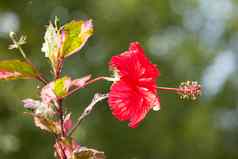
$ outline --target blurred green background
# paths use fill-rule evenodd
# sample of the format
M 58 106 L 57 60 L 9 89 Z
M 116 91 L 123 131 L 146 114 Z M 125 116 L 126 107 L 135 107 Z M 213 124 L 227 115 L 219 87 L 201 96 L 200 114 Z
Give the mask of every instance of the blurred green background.
M 238 55 L 238 0 L 232 0 L 64 0 L 0 0 L 0 59 L 8 59 L 21 58 L 19 53 L 7 49 L 10 42 L 7 32 L 12 31 L 27 35 L 27 45 L 23 46 L 27 54 L 42 72 L 46 73 L 49 79 L 51 78 L 49 62 L 41 51 L 45 27 L 51 19 L 58 15 L 63 23 L 67 22 L 73 19 L 85 19 L 92 18 L 95 26 L 95 34 L 81 51 L 67 59 L 64 68 L 63 73 L 76 78 L 90 73 L 95 77 L 101 75 L 109 75 L 108 62 L 112 56 L 126 50 L 130 42 L 139 40 L 152 61 L 157 64 L 161 72 L 158 82 L 158 86 L 176 86 L 182 81 L 190 79 L 199 81 L 203 86 L 203 96 L 196 101 L 181 101 L 177 95 L 160 93 L 161 101 L 161 112 L 150 112 L 141 125 L 135 129 L 130 129 L 125 122 L 119 122 L 112 115 L 105 101 L 98 104 L 93 112 L 87 120 L 83 122 L 76 134 L 80 144 L 105 151 L 108 159 L 221 159 L 233 159 L 238 158 Z M 23 114 L 24 110 L 21 100 L 28 97 L 37 98 L 40 90 L 35 88 L 39 85 L 36 81 L 23 80 L 19 81 L 0 81 L 0 159 L 53 159 L 52 145 L 53 137 L 35 127 L 30 117 Z M 67 99 L 64 103 L 68 110 L 72 111 L 74 120 L 89 102 L 96 92 L 107 92 L 110 86 L 107 82 L 102 81 L 92 85 Z

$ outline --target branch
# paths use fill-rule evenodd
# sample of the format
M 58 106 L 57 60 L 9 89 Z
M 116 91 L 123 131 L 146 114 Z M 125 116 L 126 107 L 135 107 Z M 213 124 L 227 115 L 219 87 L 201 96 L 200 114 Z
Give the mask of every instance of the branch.
M 91 84 L 97 82 L 95 81 L 103 80 L 110 81 L 114 81 L 114 78 L 103 76 L 101 76 L 94 79 L 90 80 L 89 81 L 85 83 L 83 87 L 79 87 L 75 88 L 69 92 L 68 91 L 67 95 L 66 95 L 61 98 L 65 98 L 65 97 L 73 95 L 75 93 L 82 88 L 83 88 Z
M 60 77 L 60 76 L 63 66 L 64 62 L 64 58 L 59 58 L 59 60 L 58 60 L 55 70 L 56 68 L 55 73 L 55 79 L 61 78 Z
M 104 99 L 108 98 L 108 94 L 102 94 L 96 93 L 93 98 L 90 104 L 85 108 L 83 113 L 80 116 L 72 129 L 68 132 L 67 136 L 71 136 L 79 126 L 83 120 L 84 119 L 91 113 L 95 105 L 100 101 Z
M 63 118 L 64 115 L 62 101 L 62 99 L 57 99 L 56 102 L 57 106 L 57 110 L 59 114 L 60 120 L 60 124 L 62 137 L 65 137 L 64 128 L 64 116 Z

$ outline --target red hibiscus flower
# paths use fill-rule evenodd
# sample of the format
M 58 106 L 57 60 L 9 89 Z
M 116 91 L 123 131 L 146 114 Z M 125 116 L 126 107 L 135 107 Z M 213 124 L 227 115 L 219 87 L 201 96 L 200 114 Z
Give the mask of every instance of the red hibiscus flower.
M 119 75 L 119 80 L 112 84 L 110 89 L 108 102 L 113 114 L 118 120 L 123 121 L 129 121 L 129 127 L 134 128 L 143 120 L 150 109 L 159 110 L 160 106 L 160 101 L 158 96 L 157 98 L 157 89 L 156 80 L 159 76 L 159 71 L 155 65 L 151 63 L 149 59 L 144 55 L 144 51 L 138 42 L 132 42 L 130 46 L 129 50 L 124 52 L 117 56 L 113 56 L 110 62 L 110 67 Z

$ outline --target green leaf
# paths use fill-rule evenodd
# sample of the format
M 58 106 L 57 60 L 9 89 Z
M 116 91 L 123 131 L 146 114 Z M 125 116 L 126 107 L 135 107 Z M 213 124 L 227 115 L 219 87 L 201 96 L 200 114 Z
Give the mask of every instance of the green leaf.
M 38 74 L 38 73 L 29 63 L 18 60 L 2 60 L 4 61 L 0 61 L 0 79 L 3 80 L 7 80 L 24 79 L 29 79 L 36 78 Z
M 65 77 L 58 79 L 54 82 L 53 90 L 56 96 L 61 97 L 65 96 L 68 92 L 69 89 L 71 85 L 71 79 L 69 77 L 65 76 Z
M 64 25 L 61 31 L 61 33 L 65 36 L 63 44 L 63 48 L 62 51 L 63 57 L 67 57 L 73 54 L 81 49 L 87 41 L 89 37 L 93 34 L 93 29 L 92 20 L 83 21 L 81 20 L 79 21 L 72 21 Z

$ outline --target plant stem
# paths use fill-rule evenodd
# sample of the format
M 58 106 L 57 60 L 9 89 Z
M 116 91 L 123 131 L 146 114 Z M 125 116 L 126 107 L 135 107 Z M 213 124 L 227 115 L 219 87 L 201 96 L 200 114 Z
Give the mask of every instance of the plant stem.
M 21 54 L 28 64 L 30 64 L 32 67 L 38 74 L 36 78 L 36 79 L 40 81 L 41 81 L 45 86 L 48 82 L 44 76 L 42 76 L 44 75 L 40 73 L 36 67 L 26 55 L 24 51 L 20 45 L 19 44 L 18 48 Z
M 90 80 L 89 81 L 85 83 L 83 87 L 84 87 L 86 87 L 88 85 L 100 80 L 108 80 L 110 77 L 101 76 L 94 79 Z M 82 87 L 79 87 L 75 88 L 69 92 L 68 92 L 66 96 L 65 96 L 61 98 L 64 98 L 68 96 L 70 96 L 76 92 L 80 89 L 82 88 Z
M 56 136 L 55 135 L 56 140 L 56 144 L 60 147 L 60 151 L 61 150 L 63 155 L 63 159 L 67 159 L 66 155 L 64 151 L 64 149 L 61 143 L 59 138 Z M 61 159 L 61 154 L 58 150 L 56 146 L 55 149 L 55 151 L 58 159 Z M 58 143 L 58 141 L 59 141 L 59 142 Z
M 47 85 L 48 81 L 41 75 L 39 75 L 35 78 L 44 84 L 45 85 Z
M 64 128 L 64 124 L 63 126 L 64 119 L 63 115 L 64 115 L 62 103 L 63 101 L 62 97 L 61 99 L 57 99 L 56 102 L 58 109 L 58 111 L 60 119 L 61 131 L 62 137 L 65 137 Z M 62 69 L 64 60 L 62 59 L 64 58 L 60 58 L 57 64 L 55 72 L 55 80 L 59 79 L 61 74 Z
M 64 128 L 64 116 L 63 103 L 63 99 L 57 99 L 56 102 L 57 106 L 57 110 L 59 114 L 60 121 L 61 133 L 61 137 L 65 137 L 66 133 L 65 135 Z M 59 79 L 61 74 L 62 69 L 64 61 L 64 59 L 62 58 L 60 58 L 58 63 L 57 64 L 55 72 L 55 80 Z M 63 154 L 63 158 L 66 159 L 67 159 L 65 152 L 60 142 L 60 146 L 62 150 Z
M 22 45 L 26 42 L 20 43 L 22 37 L 23 39 L 23 35 L 18 42 L 18 39 L 15 33 L 13 31 L 11 34 L 10 32 L 10 37 L 13 42 L 13 46 L 14 44 L 15 46 L 14 48 L 18 49 L 20 53 L 26 61 L 27 63 L 31 65 L 34 70 L 35 71 L 37 72 L 37 76 L 36 79 L 40 81 L 41 81 L 45 86 L 48 82 L 41 73 L 39 73 L 38 69 L 36 67 L 26 55 L 24 51 L 21 46 Z
M 24 51 L 20 45 L 19 44 L 18 48 L 21 54 L 28 64 L 30 64 L 35 71 L 39 73 L 38 74 L 36 78 L 36 79 L 40 81 L 41 81 L 45 86 L 48 82 L 44 76 L 40 73 L 36 67 L 26 55 Z
M 61 131 L 62 137 L 65 137 L 64 128 L 64 116 L 63 118 L 64 115 L 62 103 L 62 99 L 57 99 L 57 101 L 56 101 L 58 105 L 58 111 L 60 119 Z
M 64 61 L 64 59 L 62 58 L 60 58 L 56 66 L 55 75 L 55 79 L 61 78 L 60 77 L 60 76 L 62 69 Z
M 91 113 L 95 105 L 100 101 L 104 99 L 108 98 L 108 94 L 102 94 L 96 93 L 93 98 L 90 104 L 85 108 L 83 112 L 79 117 L 77 121 L 71 130 L 70 129 L 67 135 L 69 138 L 72 135 L 79 126 L 84 119 Z

